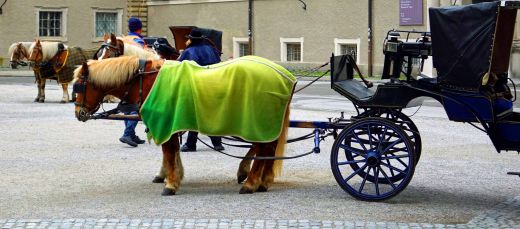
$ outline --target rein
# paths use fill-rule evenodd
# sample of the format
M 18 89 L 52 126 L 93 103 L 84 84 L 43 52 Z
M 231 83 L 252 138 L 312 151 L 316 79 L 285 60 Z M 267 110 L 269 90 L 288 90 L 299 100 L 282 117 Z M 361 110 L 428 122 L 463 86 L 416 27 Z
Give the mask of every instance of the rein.
M 321 75 L 312 81 L 300 88 L 294 91 L 294 93 L 297 93 L 301 91 L 314 83 L 320 79 L 328 73 L 331 71 L 329 70 L 328 70 Z M 311 69 L 307 74 L 297 77 L 298 80 L 303 77 L 308 76 L 312 73 L 316 72 L 320 69 L 328 65 L 330 63 L 328 62 L 325 63 L 317 67 Z

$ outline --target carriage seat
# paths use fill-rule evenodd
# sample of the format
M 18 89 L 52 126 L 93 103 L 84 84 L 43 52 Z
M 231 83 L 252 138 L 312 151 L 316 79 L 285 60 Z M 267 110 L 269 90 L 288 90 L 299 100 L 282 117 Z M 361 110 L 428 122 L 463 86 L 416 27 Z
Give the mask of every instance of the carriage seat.
M 333 82 L 333 89 L 345 96 L 357 100 L 366 100 L 371 98 L 374 94 L 375 93 L 373 89 L 367 88 L 364 83 L 363 83 L 358 80 L 352 79 L 348 79 L 344 80 Z

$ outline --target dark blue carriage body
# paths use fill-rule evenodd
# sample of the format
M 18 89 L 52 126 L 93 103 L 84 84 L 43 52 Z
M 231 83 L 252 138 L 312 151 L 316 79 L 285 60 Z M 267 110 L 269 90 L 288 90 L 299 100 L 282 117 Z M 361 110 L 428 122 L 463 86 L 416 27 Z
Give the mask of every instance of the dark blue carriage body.
M 480 123 L 485 131 L 490 137 L 497 151 L 506 150 L 520 151 L 520 114 L 513 111 L 512 99 L 497 89 L 497 78 L 505 77 L 506 81 L 503 86 L 507 87 L 507 76 L 517 10 L 519 2 L 502 1 L 447 8 L 430 8 L 431 34 L 431 44 L 428 39 L 424 39 L 430 33 L 423 33 L 423 39 L 417 39 L 417 45 L 408 47 L 417 47 L 424 50 L 413 51 L 405 48 L 398 49 L 411 43 L 387 37 L 385 41 L 385 67 L 382 78 L 390 78 L 389 82 L 382 83 L 375 89 L 368 88 L 361 82 L 353 78 L 353 67 L 356 63 L 351 63 L 343 56 L 331 56 L 331 87 L 342 95 L 350 99 L 357 108 L 368 109 L 384 108 L 399 109 L 419 105 L 424 97 L 434 98 L 442 104 L 450 120 L 459 122 Z M 401 67 L 407 63 L 406 58 L 423 58 L 433 55 L 433 62 L 438 74 L 437 78 L 423 78 L 415 79 L 410 76 L 411 71 L 402 71 Z M 396 65 L 399 69 L 398 74 L 386 72 L 387 68 L 395 70 Z M 406 76 L 407 80 L 399 80 L 401 72 Z M 399 31 L 388 33 L 399 36 Z M 396 40 L 394 47 L 388 44 Z M 433 48 L 428 51 L 428 44 Z

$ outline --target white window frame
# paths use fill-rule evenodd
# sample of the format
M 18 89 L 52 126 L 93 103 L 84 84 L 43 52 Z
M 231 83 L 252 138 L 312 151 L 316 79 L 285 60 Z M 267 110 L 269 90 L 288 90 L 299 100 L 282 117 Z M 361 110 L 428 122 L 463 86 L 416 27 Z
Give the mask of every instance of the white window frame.
M 361 53 L 360 49 L 361 45 L 360 44 L 361 40 L 360 38 L 354 39 L 345 39 L 335 38 L 334 41 L 334 53 L 339 54 L 341 51 L 341 45 L 344 45 L 355 44 L 357 48 L 356 53 L 357 51 L 356 64 L 360 65 Z
M 116 36 L 122 34 L 122 25 L 123 9 L 110 9 L 93 7 L 92 10 L 92 41 L 95 42 L 103 41 L 103 37 L 96 37 L 96 14 L 99 13 L 117 13 L 116 20 L 117 20 L 116 31 Z
M 36 35 L 35 37 L 40 40 L 53 41 L 59 41 L 66 42 L 67 40 L 67 24 L 68 12 L 68 8 L 64 7 L 58 7 L 54 8 L 42 7 L 38 6 L 36 7 L 35 7 L 36 29 Z M 61 36 L 44 36 L 40 37 L 39 34 L 39 13 L 42 12 L 61 12 L 62 14 L 61 29 L 60 27 L 61 32 Z
M 240 54 L 240 44 L 249 43 L 249 38 L 245 37 L 233 37 L 233 58 L 238 58 Z
M 298 43 L 301 45 L 300 62 L 299 60 L 300 63 L 303 62 L 304 50 L 304 39 L 303 37 L 297 38 L 285 38 L 281 37 L 280 40 L 280 55 L 281 53 L 280 60 L 282 62 L 288 62 L 287 59 L 287 44 L 291 44 Z M 293 61 L 292 61 L 290 62 L 295 62 Z

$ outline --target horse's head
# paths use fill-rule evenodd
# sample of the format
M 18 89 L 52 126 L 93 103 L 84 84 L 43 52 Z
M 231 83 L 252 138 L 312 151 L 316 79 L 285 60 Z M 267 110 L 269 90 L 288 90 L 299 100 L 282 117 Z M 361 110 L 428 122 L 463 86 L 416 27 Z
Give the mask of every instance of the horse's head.
M 19 43 L 13 45 L 11 52 L 10 64 L 12 69 L 16 69 L 18 65 L 27 66 L 27 63 L 23 61 L 26 59 L 28 59 L 29 55 L 27 50 L 23 44 L 24 43 L 19 42 Z
M 75 112 L 76 118 L 80 121 L 87 121 L 99 108 L 103 100 L 103 97 L 107 95 L 113 95 L 128 103 L 135 103 L 139 101 L 143 101 L 152 86 L 158 71 L 162 65 L 163 60 L 150 60 L 143 62 L 139 61 L 139 58 L 134 56 L 122 56 L 124 57 L 112 58 L 104 60 L 90 60 L 74 71 L 75 82 L 73 86 L 73 93 L 76 93 Z M 141 67 L 140 63 L 145 63 Z
M 88 120 L 92 114 L 98 110 L 104 96 L 102 91 L 92 86 L 89 82 L 89 72 L 88 65 L 85 61 L 81 67 L 77 68 L 74 73 L 76 80 L 73 86 L 73 93 L 76 93 L 75 110 L 75 115 L 78 120 L 84 122 Z
M 41 42 L 37 39 L 31 46 L 30 48 L 28 60 L 32 66 L 33 65 L 39 63 L 41 63 L 43 60 L 43 50 Z
M 117 38 L 112 32 L 109 39 L 108 40 L 108 36 L 104 35 L 104 42 L 96 54 L 96 59 L 100 60 L 108 58 L 116 57 L 120 56 L 124 54 L 124 44 L 122 40 L 118 39 Z

